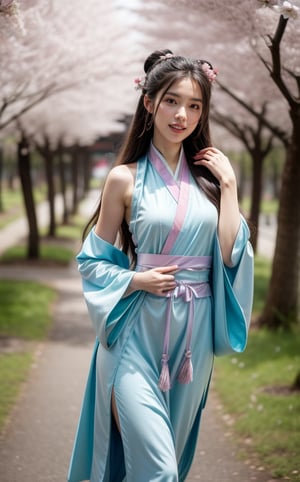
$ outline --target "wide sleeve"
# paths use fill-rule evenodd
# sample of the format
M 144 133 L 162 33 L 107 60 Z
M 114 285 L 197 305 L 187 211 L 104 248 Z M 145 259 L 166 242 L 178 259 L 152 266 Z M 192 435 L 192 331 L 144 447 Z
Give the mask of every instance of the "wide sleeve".
M 124 296 L 134 274 L 134 271 L 130 270 L 128 257 L 120 250 L 96 235 L 94 229 L 92 229 L 84 242 L 82 248 L 76 258 L 78 263 L 78 269 L 82 277 L 83 292 L 90 317 L 94 325 L 97 336 L 103 346 L 110 347 L 115 341 L 124 327 L 127 317 L 141 296 L 141 292 L 135 292 L 128 296 Z
M 69 482 L 75 482 L 89 480 L 91 472 L 94 440 L 94 419 L 96 399 L 95 388 L 96 390 L 96 367 L 97 351 L 99 343 L 97 339 L 95 343 L 86 386 L 78 424 L 70 462 L 67 480 Z
M 218 237 L 216 235 L 213 257 L 212 279 L 213 301 L 213 327 L 214 351 L 215 355 L 223 355 L 238 352 L 242 352 L 246 347 L 252 309 L 253 297 L 254 259 L 252 247 L 249 241 L 250 233 L 246 222 L 242 216 L 240 227 L 233 247 L 231 259 L 231 267 L 224 265 L 222 258 Z

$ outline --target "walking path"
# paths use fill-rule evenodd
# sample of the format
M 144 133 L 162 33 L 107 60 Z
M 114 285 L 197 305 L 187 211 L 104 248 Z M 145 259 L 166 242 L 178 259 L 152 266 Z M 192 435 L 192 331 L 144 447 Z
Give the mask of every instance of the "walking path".
M 23 388 L 22 393 L 0 438 L 0 482 L 65 482 L 71 451 L 94 340 L 94 334 L 81 293 L 81 282 L 74 262 L 69 268 L 62 269 L 50 268 L 34 268 L 27 271 L 17 267 L 0 267 L 0 277 L 4 279 L 32 279 L 42 281 L 53 286 L 57 289 L 59 297 L 54 309 L 54 324 L 48 341 L 37 346 L 34 362 L 29 379 Z M 271 478 L 264 471 L 262 467 L 250 461 L 246 463 L 239 460 L 237 447 L 233 441 L 229 426 L 224 421 L 225 416 L 212 389 L 204 414 L 198 447 L 193 466 L 186 482 L 251 482 L 271 482 Z M 0 247 L 5 235 L 0 231 Z M 17 237 L 11 235 L 10 239 L 16 241 Z

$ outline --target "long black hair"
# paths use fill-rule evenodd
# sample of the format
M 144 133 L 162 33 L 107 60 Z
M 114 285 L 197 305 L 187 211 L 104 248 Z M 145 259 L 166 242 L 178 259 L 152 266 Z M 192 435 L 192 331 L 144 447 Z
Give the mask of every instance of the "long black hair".
M 194 166 L 193 157 L 199 150 L 212 145 L 209 124 L 209 115 L 211 92 L 211 83 L 203 66 L 213 68 L 207 61 L 174 55 L 169 49 L 154 51 L 146 60 L 144 64 L 145 79 L 139 84 L 142 90 L 135 113 L 125 139 L 117 157 L 116 164 L 127 164 L 134 163 L 147 154 L 153 136 L 155 112 L 151 115 L 144 106 L 144 98 L 146 94 L 153 102 L 157 100 L 157 107 L 165 94 L 176 81 L 189 77 L 197 82 L 201 89 L 203 105 L 201 116 L 198 124 L 194 131 L 182 142 L 190 170 L 201 188 L 213 204 L 219 209 L 220 197 L 220 191 L 218 181 L 205 166 Z M 121 226 L 120 233 L 121 249 L 135 261 L 135 247 L 125 218 Z M 100 200 L 98 207 L 84 230 L 83 238 L 91 227 L 96 224 L 100 212 L 101 204 Z

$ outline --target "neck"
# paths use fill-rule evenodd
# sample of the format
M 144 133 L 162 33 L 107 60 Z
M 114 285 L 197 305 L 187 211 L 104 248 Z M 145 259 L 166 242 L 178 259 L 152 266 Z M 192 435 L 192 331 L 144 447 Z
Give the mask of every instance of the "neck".
M 153 144 L 159 151 L 162 154 L 172 171 L 175 172 L 179 159 L 179 157 L 181 149 L 181 144 L 174 144 L 166 146 L 161 145 L 157 145 L 153 139 Z

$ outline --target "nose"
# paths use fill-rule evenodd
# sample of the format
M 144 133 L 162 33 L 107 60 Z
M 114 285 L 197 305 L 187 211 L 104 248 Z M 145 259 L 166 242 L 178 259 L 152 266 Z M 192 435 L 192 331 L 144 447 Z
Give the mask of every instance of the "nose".
M 179 107 L 175 115 L 176 119 L 183 120 L 187 119 L 186 118 L 186 110 L 184 106 L 180 106 L 182 107 Z

